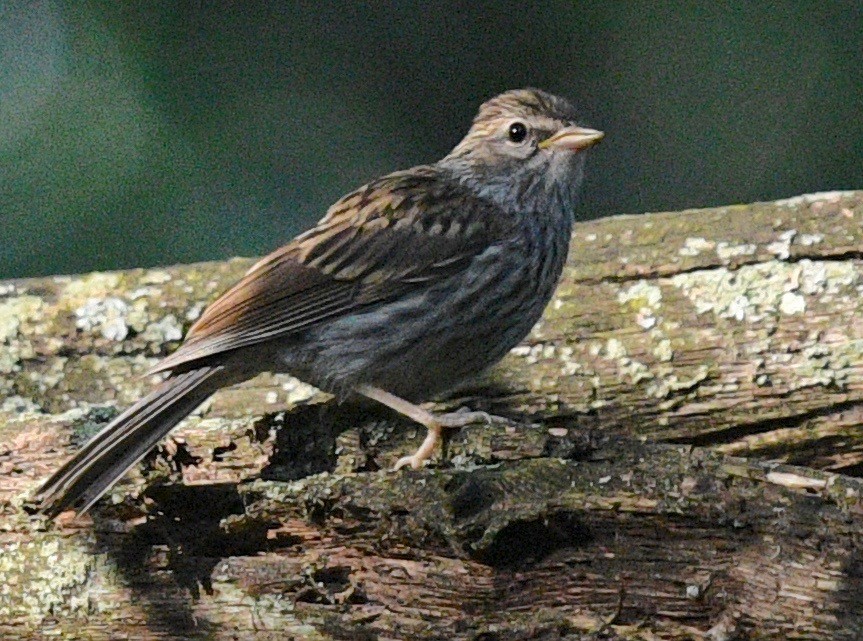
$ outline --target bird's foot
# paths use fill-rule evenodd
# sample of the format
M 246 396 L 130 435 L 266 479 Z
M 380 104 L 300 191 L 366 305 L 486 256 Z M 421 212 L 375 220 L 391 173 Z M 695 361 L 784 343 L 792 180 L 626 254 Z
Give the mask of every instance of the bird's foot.
M 481 411 L 471 411 L 466 408 L 462 408 L 455 412 L 433 415 L 434 424 L 427 425 L 428 432 L 422 444 L 414 454 L 400 458 L 394 465 L 393 470 L 397 470 L 408 465 L 413 469 L 420 469 L 433 453 L 441 439 L 442 429 L 451 429 L 464 427 L 479 422 L 492 423 L 493 418 L 489 413 Z
M 458 411 L 444 414 L 435 414 L 424 408 L 404 400 L 382 389 L 366 385 L 360 385 L 355 389 L 358 393 L 377 401 L 393 409 L 403 415 L 426 427 L 428 432 L 422 444 L 414 454 L 399 459 L 393 469 L 397 470 L 408 465 L 414 469 L 419 469 L 431 456 L 440 440 L 443 429 L 458 428 L 478 422 L 492 423 L 493 418 L 490 414 L 480 411 L 471 411 L 466 408 L 462 408 Z
M 421 468 L 425 462 L 430 458 L 441 439 L 441 433 L 443 428 L 440 424 L 433 426 L 429 426 L 426 437 L 421 445 L 414 454 L 400 458 L 393 467 L 393 471 L 398 470 L 407 465 L 416 470 Z
M 456 411 L 444 414 L 436 414 L 435 417 L 442 427 L 447 428 L 458 428 L 477 423 L 484 422 L 490 425 L 493 421 L 494 417 L 489 413 L 482 411 L 471 411 L 468 407 L 463 407 Z

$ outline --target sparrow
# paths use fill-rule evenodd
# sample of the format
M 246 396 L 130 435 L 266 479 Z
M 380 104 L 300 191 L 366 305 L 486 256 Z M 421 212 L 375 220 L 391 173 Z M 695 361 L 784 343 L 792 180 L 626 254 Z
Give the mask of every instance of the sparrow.
M 603 138 L 603 132 L 579 126 L 575 109 L 563 99 L 538 89 L 510 90 L 482 103 L 466 136 L 440 161 L 385 175 L 340 198 L 315 226 L 256 263 L 236 284 L 210 305 L 190 328 L 181 346 L 152 369 L 168 375 L 155 389 L 109 423 L 41 486 L 35 497 L 39 510 L 50 517 L 72 508 L 82 514 L 186 416 L 220 388 L 236 384 L 265 371 L 286 372 L 342 399 L 354 393 L 370 398 L 425 426 L 428 435 L 415 453 L 399 460 L 395 467 L 420 468 L 433 453 L 444 428 L 461 427 L 487 415 L 480 412 L 433 413 L 417 404 L 451 389 L 495 364 L 531 330 L 552 296 L 566 260 L 577 195 L 582 181 L 585 151 Z

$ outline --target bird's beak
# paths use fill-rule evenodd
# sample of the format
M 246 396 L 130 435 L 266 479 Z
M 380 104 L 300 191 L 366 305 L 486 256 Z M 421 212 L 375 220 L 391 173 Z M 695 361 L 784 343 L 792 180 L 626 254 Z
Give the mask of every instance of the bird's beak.
M 560 149 L 574 151 L 581 151 L 593 146 L 599 142 L 605 136 L 604 132 L 587 128 L 572 126 L 560 130 L 548 138 L 538 143 L 538 148 L 543 149 Z

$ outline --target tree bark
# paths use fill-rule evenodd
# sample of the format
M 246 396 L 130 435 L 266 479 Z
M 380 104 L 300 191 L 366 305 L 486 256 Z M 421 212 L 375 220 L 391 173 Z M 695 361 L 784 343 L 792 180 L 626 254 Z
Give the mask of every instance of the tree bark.
M 337 403 L 290 377 L 267 375 L 216 395 L 112 491 L 89 516 L 50 524 L 27 514 L 27 498 L 38 483 L 119 409 L 142 395 L 154 380 L 140 375 L 172 349 L 205 304 L 242 274 L 251 260 L 0 282 L 0 638 L 29 639 L 557 639 L 863 639 L 863 483 L 857 479 L 863 464 L 863 192 L 843 192 L 723 208 L 608 218 L 576 225 L 564 279 L 539 326 L 496 369 L 440 407 L 471 406 L 503 418 L 452 433 L 443 456 L 426 469 L 395 474 L 386 470 L 422 440 L 422 430 L 375 406 Z

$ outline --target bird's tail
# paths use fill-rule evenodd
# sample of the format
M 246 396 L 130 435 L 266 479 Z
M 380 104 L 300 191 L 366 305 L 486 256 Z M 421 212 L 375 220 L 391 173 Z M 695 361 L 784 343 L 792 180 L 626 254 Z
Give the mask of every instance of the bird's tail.
M 195 369 L 168 378 L 152 392 L 119 415 L 97 434 L 40 488 L 35 498 L 39 503 L 39 510 L 52 518 L 61 512 L 71 508 L 81 513 L 85 512 L 135 464 L 142 458 L 175 426 L 220 387 L 226 384 L 224 366 L 214 366 Z

